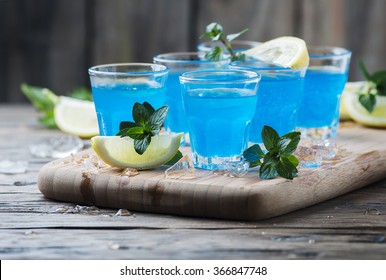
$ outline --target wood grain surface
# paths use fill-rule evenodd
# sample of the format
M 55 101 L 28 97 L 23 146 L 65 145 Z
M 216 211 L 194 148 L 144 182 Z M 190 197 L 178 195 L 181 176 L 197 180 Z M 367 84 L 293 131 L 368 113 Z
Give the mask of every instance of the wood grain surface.
M 337 260 L 356 259 L 363 260 L 386 259 L 386 179 L 340 196 L 305 208 L 272 218 L 256 221 L 243 221 L 189 217 L 135 211 L 119 216 L 117 209 L 94 207 L 79 211 L 87 205 L 63 202 L 45 198 L 38 189 L 37 182 L 39 169 L 53 159 L 34 157 L 29 151 L 28 144 L 37 143 L 50 137 L 63 135 L 61 131 L 45 129 L 36 122 L 37 114 L 31 106 L 0 105 L 0 154 L 2 159 L 28 161 L 28 167 L 26 173 L 16 174 L 0 174 L 0 260 L 37 259 L 41 260 L 54 259 L 104 259 L 123 260 L 136 259 L 140 260 L 155 259 L 176 260 L 212 259 L 297 260 Z M 359 137 L 363 142 L 374 141 L 365 133 Z M 365 153 L 375 149 L 370 147 Z
M 202 217 L 244 220 L 256 220 L 268 218 L 280 215 L 318 203 L 346 193 L 380 180 L 386 177 L 386 134 L 383 130 L 367 129 L 357 126 L 352 126 L 341 129 L 338 141 L 340 149 L 337 159 L 323 164 L 320 168 L 310 169 L 300 169 L 300 175 L 292 181 L 281 178 L 269 180 L 260 180 L 257 171 L 250 172 L 243 178 L 233 178 L 214 174 L 210 171 L 196 170 L 197 178 L 191 180 L 171 179 L 164 178 L 164 168 L 146 171 L 141 171 L 138 176 L 130 177 L 121 175 L 122 170 L 117 168 L 104 168 L 97 171 L 89 170 L 84 164 L 84 159 L 95 157 L 93 151 L 89 150 L 67 158 L 54 161 L 44 166 L 40 171 L 38 179 L 38 185 L 41 192 L 48 198 L 62 201 L 114 208 L 122 208 L 138 211 Z M 364 136 L 370 140 L 363 141 Z

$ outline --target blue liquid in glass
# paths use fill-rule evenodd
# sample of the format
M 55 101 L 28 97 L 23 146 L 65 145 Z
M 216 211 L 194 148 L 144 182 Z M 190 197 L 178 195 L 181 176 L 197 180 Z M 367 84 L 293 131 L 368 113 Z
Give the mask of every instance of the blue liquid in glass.
M 298 114 L 297 126 L 304 128 L 314 128 L 332 126 L 339 116 L 340 97 L 344 88 L 347 78 L 347 73 L 342 73 L 326 70 L 325 71 L 308 69 L 306 73 L 304 88 L 304 96 Z
M 296 126 L 296 116 L 303 94 L 303 78 L 284 77 L 284 75 L 276 76 L 264 76 L 264 73 L 259 84 L 257 106 L 256 113 L 251 123 L 250 141 L 254 143 L 262 143 L 261 132 L 264 125 L 271 126 L 281 135 L 294 131 Z
M 166 130 L 173 132 L 181 132 L 188 133 L 188 128 L 186 119 L 182 103 L 181 89 L 180 84 L 179 77 L 181 73 L 175 72 L 170 72 L 168 78 L 166 82 L 166 103 L 169 107 L 168 113 L 165 122 L 165 126 Z
M 132 109 L 135 102 L 144 103 L 145 101 L 151 104 L 156 109 L 166 104 L 165 103 L 165 88 L 152 88 L 147 84 L 139 84 L 134 87 L 132 85 L 118 84 L 111 86 L 104 86 L 92 87 L 92 92 L 96 109 L 100 133 L 101 135 L 112 136 L 119 132 L 119 126 L 121 121 L 133 121 L 132 114 Z
M 184 94 L 184 103 L 190 136 L 190 143 L 193 151 L 200 156 L 205 157 L 229 157 L 240 156 L 247 147 L 248 139 L 248 132 L 249 124 L 256 110 L 257 97 L 252 90 L 246 90 L 223 88 L 210 88 L 208 89 L 199 89 L 191 90 Z

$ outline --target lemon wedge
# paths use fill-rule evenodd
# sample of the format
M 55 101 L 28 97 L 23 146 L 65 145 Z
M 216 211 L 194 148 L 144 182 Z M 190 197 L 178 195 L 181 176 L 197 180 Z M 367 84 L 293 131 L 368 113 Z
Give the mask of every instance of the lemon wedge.
M 74 98 L 64 96 L 60 96 L 55 106 L 54 111 L 54 116 L 56 124 L 61 131 L 71 134 L 76 135 L 83 138 L 89 138 L 99 134 L 99 131 L 96 113 L 94 103 L 90 101 L 86 101 Z
M 348 112 L 347 111 L 345 104 L 346 104 L 345 100 L 346 96 L 347 95 L 351 92 L 358 93 L 356 92 L 362 91 L 366 91 L 367 85 L 368 87 L 367 82 L 363 81 L 359 81 L 355 82 L 347 82 L 344 89 L 341 97 L 340 108 L 340 120 L 344 121 L 351 120 L 351 118 Z
M 349 91 L 345 90 L 342 100 L 342 106 L 347 113 L 350 118 L 359 123 L 366 126 L 377 127 L 386 127 L 386 96 L 376 96 L 376 105 L 373 111 L 370 114 L 360 103 L 358 97 L 358 91 Z
M 133 168 L 139 170 L 151 169 L 163 165 L 172 159 L 179 149 L 182 133 L 178 134 L 163 134 L 152 137 L 150 144 L 144 153 L 140 155 L 134 150 L 134 140 L 128 137 L 112 136 L 95 136 L 91 138 L 92 146 L 97 155 L 106 163 L 112 166 L 120 168 Z
M 301 39 L 296 37 L 288 36 L 283 36 L 263 43 L 253 48 L 249 49 L 245 51 L 245 55 L 265 62 L 281 66 L 287 68 L 297 69 L 307 67 L 309 64 L 309 55 L 307 50 L 306 43 Z

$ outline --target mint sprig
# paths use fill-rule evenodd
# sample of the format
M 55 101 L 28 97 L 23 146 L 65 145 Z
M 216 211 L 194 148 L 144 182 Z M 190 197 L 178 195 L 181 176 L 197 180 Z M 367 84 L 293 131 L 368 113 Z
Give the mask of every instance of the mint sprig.
M 240 60 L 243 61 L 245 60 L 245 54 L 242 52 L 235 52 L 232 48 L 231 41 L 232 41 L 248 31 L 248 27 L 237 33 L 226 35 L 225 34 L 221 25 L 215 22 L 209 24 L 206 28 L 206 32 L 199 37 L 202 38 L 209 37 L 213 41 L 219 41 L 223 44 L 225 48 L 229 53 L 232 61 Z M 224 55 L 224 48 L 217 46 L 211 49 L 210 51 L 205 54 L 205 58 L 209 60 L 219 61 Z
M 20 88 L 22 92 L 28 99 L 32 103 L 36 110 L 42 113 L 38 118 L 39 123 L 48 128 L 58 128 L 55 122 L 54 113 L 54 109 L 57 102 L 58 102 L 59 96 L 54 93 L 54 92 L 47 88 L 33 86 L 23 83 Z M 78 99 L 91 101 L 93 100 L 92 96 L 91 91 L 85 88 L 78 88 L 68 93 L 69 96 Z
M 362 88 L 359 94 L 358 100 L 361 104 L 369 113 L 373 112 L 376 105 L 376 96 L 386 96 L 386 70 L 377 71 L 371 74 L 369 73 L 364 64 L 363 61 L 359 61 L 359 68 L 368 84 L 368 88 Z
M 296 151 L 300 138 L 300 132 L 290 132 L 280 137 L 276 131 L 271 126 L 264 126 L 261 133 L 264 146 L 267 150 L 266 154 L 257 143 L 244 151 L 243 156 L 250 164 L 250 167 L 260 166 L 259 173 L 260 178 L 265 179 L 271 179 L 280 176 L 284 178 L 292 180 L 293 178 L 298 176 L 297 166 L 299 165 L 299 160 L 292 154 Z
M 168 109 L 168 106 L 163 106 L 156 110 L 147 102 L 145 102 L 142 104 L 136 102 L 133 107 L 132 115 L 134 122 L 128 121 L 124 121 L 120 123 L 120 130 L 117 134 L 117 136 L 125 137 L 129 137 L 134 139 L 134 148 L 137 153 L 141 155 L 144 153 L 151 142 L 151 137 L 159 134 L 166 117 Z

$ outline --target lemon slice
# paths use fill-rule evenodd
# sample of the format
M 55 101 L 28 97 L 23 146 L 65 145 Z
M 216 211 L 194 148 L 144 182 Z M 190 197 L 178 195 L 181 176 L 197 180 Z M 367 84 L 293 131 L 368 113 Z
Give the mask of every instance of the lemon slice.
M 93 102 L 81 100 L 69 97 L 64 96 L 60 96 L 58 101 L 54 109 L 54 113 L 55 121 L 60 130 L 70 134 L 76 135 L 83 138 L 89 138 L 99 134 L 99 130 L 98 125 L 95 108 Z
M 373 112 L 369 113 L 360 103 L 358 99 L 358 93 L 354 91 L 346 91 L 343 99 L 342 100 L 343 105 L 349 116 L 355 121 L 359 123 L 367 126 L 376 127 L 386 127 L 386 96 L 376 96 L 376 105 Z
M 309 64 L 309 57 L 307 49 L 305 42 L 301 39 L 296 37 L 287 36 L 283 36 L 263 43 L 253 48 L 249 49 L 245 52 L 246 56 L 254 58 L 269 63 L 281 66 L 286 68 L 290 68 L 297 69 L 307 67 Z
M 178 134 L 165 134 L 152 137 L 150 144 L 144 153 L 140 155 L 134 150 L 134 140 L 128 137 L 110 136 L 95 136 L 91 138 L 92 146 L 97 155 L 106 163 L 112 166 L 120 168 L 133 168 L 140 170 L 151 169 L 163 165 L 172 159 L 179 149 L 182 133 Z
M 347 111 L 345 104 L 346 104 L 345 99 L 349 92 L 353 92 L 356 93 L 360 91 L 365 91 L 367 86 L 367 82 L 363 81 L 359 81 L 355 82 L 347 82 L 344 89 L 341 97 L 340 108 L 340 120 L 344 121 L 351 120 L 351 118 L 348 112 Z

